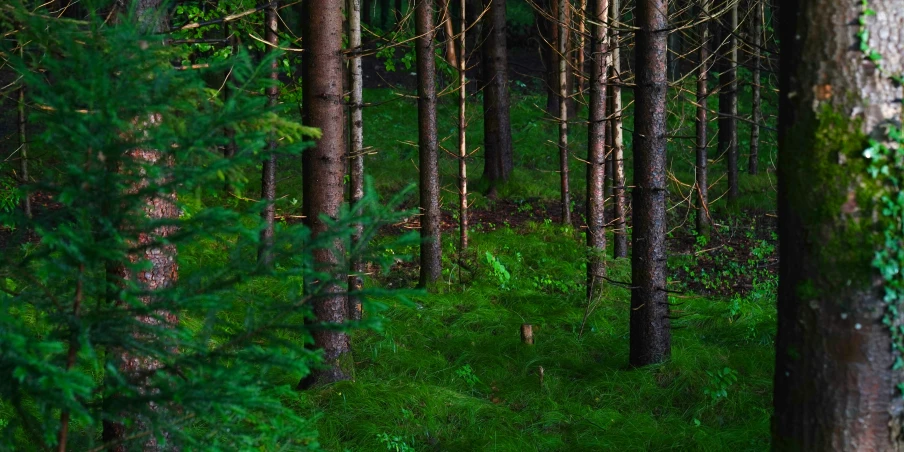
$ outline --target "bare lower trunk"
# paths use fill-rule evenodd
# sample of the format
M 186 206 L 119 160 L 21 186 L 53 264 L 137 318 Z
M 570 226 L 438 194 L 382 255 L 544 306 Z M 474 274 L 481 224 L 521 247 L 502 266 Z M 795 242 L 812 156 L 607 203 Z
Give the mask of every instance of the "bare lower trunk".
M 639 0 L 637 4 L 636 58 L 635 127 L 633 138 L 635 187 L 633 193 L 633 216 L 632 289 L 630 319 L 630 362 L 632 366 L 642 366 L 667 360 L 670 355 L 670 327 L 668 298 L 666 290 L 667 273 L 665 240 L 666 232 L 666 200 L 667 196 L 666 159 L 667 24 L 668 0 Z
M 722 57 L 722 64 L 724 68 L 719 77 L 720 88 L 719 101 L 719 154 L 725 156 L 727 161 L 728 199 L 730 203 L 736 202 L 738 195 L 738 154 L 737 131 L 737 41 L 736 35 L 738 26 L 737 2 L 733 0 L 726 0 L 733 2 L 728 14 L 728 29 L 723 31 L 729 34 L 725 51 Z
M 708 95 L 707 91 L 709 60 L 708 48 L 709 42 L 709 30 L 705 22 L 701 25 L 702 41 L 699 51 L 699 62 L 697 78 L 697 90 L 696 99 L 697 103 L 696 122 L 696 181 L 695 185 L 696 207 L 696 227 L 697 233 L 708 238 L 710 234 L 710 224 L 708 194 L 708 157 L 707 146 L 708 138 L 707 133 L 708 117 L 707 101 Z M 710 0 L 702 0 L 701 9 L 703 18 L 708 17 L 710 8 Z
M 606 172 L 606 110 L 607 56 L 608 32 L 604 24 L 607 22 L 608 0 L 595 0 L 593 17 L 596 23 L 592 25 L 591 63 L 589 121 L 588 127 L 587 188 L 587 244 L 589 251 L 587 270 L 587 300 L 593 300 L 600 292 L 606 272 L 604 257 L 606 244 L 605 227 L 605 199 L 604 188 Z
M 761 0 L 755 0 L 755 6 L 753 9 L 753 58 L 752 91 L 752 117 L 749 160 L 748 165 L 748 172 L 753 175 L 758 174 L 758 164 L 760 124 L 762 120 L 761 113 L 761 72 L 760 68 L 761 64 L 761 35 L 762 31 L 761 26 L 763 18 L 763 5 Z
M 358 213 L 357 205 L 364 195 L 364 145 L 362 108 L 363 104 L 363 78 L 361 58 L 357 53 L 350 59 L 349 72 L 351 90 L 350 101 L 350 140 L 349 163 L 349 199 L 351 207 Z M 363 283 L 364 263 L 356 251 L 360 245 L 362 230 L 362 225 L 358 223 L 351 241 L 352 252 L 348 282 L 350 292 L 354 293 L 363 289 Z M 352 50 L 357 52 L 361 46 L 361 0 L 349 0 L 348 10 L 349 14 L 349 45 Z M 360 300 L 357 296 L 349 295 L 348 313 L 351 320 L 361 320 L 363 308 Z
M 20 173 L 21 183 L 27 184 L 29 179 L 28 166 L 28 150 L 27 127 L 27 119 L 25 107 L 25 90 L 24 85 L 18 89 L 18 129 L 19 147 Z M 27 190 L 22 198 L 22 205 L 23 211 L 28 218 L 32 218 L 32 208 L 31 203 L 30 194 Z M 20 43 L 20 58 L 24 53 L 24 44 Z
M 558 49 L 559 77 L 558 81 L 559 93 L 559 137 L 560 167 L 560 187 L 562 216 L 561 220 L 563 224 L 571 224 L 571 214 L 569 180 L 568 124 L 568 103 L 568 99 L 567 46 L 567 33 L 566 20 L 568 4 L 567 0 L 558 0 Z
M 466 160 L 467 154 L 466 131 L 467 126 L 466 113 L 466 32 L 467 26 L 466 15 L 466 0 L 460 0 L 460 7 L 461 33 L 459 37 L 459 48 L 461 57 L 458 62 L 459 90 L 458 134 L 460 199 L 459 208 L 459 253 L 461 259 L 468 246 L 468 196 L 467 173 L 467 164 Z
M 261 214 L 264 221 L 264 227 L 260 235 L 260 246 L 257 260 L 263 265 L 270 265 L 272 258 L 272 243 L 274 231 L 276 188 L 276 150 L 277 144 L 276 137 L 271 135 L 268 142 L 268 155 L 262 166 L 261 199 L 266 204 Z M 274 47 L 268 50 L 273 52 L 278 45 L 277 22 L 277 2 L 273 0 L 265 11 L 265 40 Z M 278 101 L 278 59 L 272 59 L 269 76 L 271 85 L 267 88 L 268 104 L 271 108 L 276 106 Z
M 613 187 L 613 253 L 614 257 L 621 258 L 627 257 L 628 242 L 626 216 L 626 179 L 624 167 L 624 149 L 622 115 L 622 103 L 620 82 L 621 64 L 620 50 L 617 40 L 618 34 L 617 27 L 610 27 L 611 37 L 610 36 L 612 60 L 610 71 L 611 77 L 610 93 L 611 104 L 609 110 L 612 138 L 613 169 L 612 173 Z M 617 23 L 620 19 L 620 0 L 610 0 L 609 17 L 610 23 Z
M 489 23 L 484 26 L 485 38 L 481 49 L 484 96 L 483 104 L 484 120 L 485 163 L 483 177 L 490 182 L 490 193 L 495 195 L 496 185 L 508 180 L 513 167 L 513 159 L 510 117 L 510 104 L 508 90 L 508 70 L 506 36 L 506 0 L 487 0 L 484 6 L 489 8 Z
M 904 72 L 904 57 L 899 50 L 904 39 L 904 0 L 871 0 L 866 4 L 820 0 L 793 0 L 781 3 L 778 180 L 780 254 L 773 431 L 773 451 L 899 451 L 904 449 L 902 382 L 901 353 L 902 298 L 899 273 L 888 244 L 899 247 L 902 239 L 901 214 L 888 211 L 888 201 L 899 194 L 900 159 L 890 173 L 890 177 L 870 175 L 870 165 L 882 164 L 883 153 L 877 145 L 898 149 L 888 127 L 901 128 L 901 87 L 888 76 Z M 882 55 L 882 72 L 865 57 L 872 52 Z M 865 42 L 857 38 L 860 20 L 869 34 Z
M 441 250 L 437 131 L 436 108 L 437 103 L 435 62 L 433 50 L 434 36 L 432 0 L 418 0 L 415 6 L 416 50 L 418 87 L 419 157 L 421 222 L 420 273 L 420 286 L 429 286 L 441 276 Z
M 584 89 L 584 81 L 586 76 L 584 72 L 585 62 L 585 49 L 586 45 L 585 41 L 586 27 L 587 4 L 587 0 L 579 0 L 578 10 L 579 10 L 577 41 L 577 46 L 575 58 L 576 62 L 575 67 L 577 71 L 577 93 L 583 95 Z
M 327 231 L 328 225 L 320 217 L 337 218 L 344 199 L 344 178 L 348 164 L 344 131 L 346 119 L 343 110 L 342 78 L 343 74 L 342 33 L 342 0 L 325 0 L 316 4 L 303 2 L 305 26 L 302 35 L 307 48 L 303 55 L 303 119 L 305 124 L 321 129 L 322 135 L 315 147 L 307 149 L 303 154 L 304 212 L 306 224 L 315 237 Z M 344 252 L 342 244 L 337 242 L 332 248 L 315 250 L 313 254 L 314 262 L 319 269 L 332 275 L 332 282 L 320 289 L 320 294 L 313 302 L 313 310 L 317 323 L 340 324 L 347 319 L 347 297 L 341 284 L 347 281 L 346 269 L 341 267 L 340 262 Z M 323 350 L 325 368 L 314 370 L 310 376 L 300 383 L 302 388 L 351 378 L 353 370 L 348 334 L 341 331 L 322 329 L 313 333 L 314 347 Z

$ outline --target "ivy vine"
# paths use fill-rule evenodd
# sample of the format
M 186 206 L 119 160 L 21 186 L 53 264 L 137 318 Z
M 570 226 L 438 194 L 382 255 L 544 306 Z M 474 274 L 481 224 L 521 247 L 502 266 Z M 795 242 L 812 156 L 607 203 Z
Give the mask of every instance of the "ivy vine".
M 894 371 L 904 368 L 904 327 L 897 320 L 904 306 L 904 224 L 904 154 L 904 132 L 897 126 L 888 126 L 883 140 L 869 139 L 869 145 L 862 155 L 869 160 L 868 173 L 876 182 L 879 189 L 878 199 L 882 222 L 884 226 L 882 246 L 875 253 L 872 264 L 880 273 L 884 281 L 885 294 L 883 298 L 886 308 L 882 321 L 890 329 L 892 340 L 892 351 L 895 355 Z M 867 18 L 877 13 L 868 6 L 868 0 L 861 0 L 862 10 L 859 19 L 859 28 L 857 36 L 860 42 L 860 49 L 868 60 L 874 63 L 879 73 L 899 85 L 904 84 L 903 74 L 891 74 L 882 64 L 882 55 L 868 44 L 869 32 L 867 26 Z M 904 395 L 904 382 L 900 382 L 896 387 Z

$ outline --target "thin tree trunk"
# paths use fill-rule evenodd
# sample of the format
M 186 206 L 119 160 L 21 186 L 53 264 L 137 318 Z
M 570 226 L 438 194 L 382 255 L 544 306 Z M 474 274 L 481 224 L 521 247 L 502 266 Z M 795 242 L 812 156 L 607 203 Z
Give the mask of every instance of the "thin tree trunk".
M 357 206 L 364 195 L 364 145 L 362 108 L 363 104 L 363 75 L 361 57 L 356 52 L 350 61 L 349 72 L 351 91 L 350 102 L 349 198 L 352 209 L 359 214 Z M 349 0 L 348 10 L 349 14 L 349 45 L 352 50 L 357 52 L 361 46 L 361 0 Z M 353 293 L 363 290 L 363 283 L 364 263 L 358 254 L 353 252 L 350 263 L 350 274 L 348 279 L 349 291 Z M 361 320 L 363 309 L 360 299 L 356 296 L 350 295 L 348 309 L 350 320 Z M 351 242 L 351 249 L 355 250 L 359 249 L 363 228 L 361 224 L 357 222 Z
M 622 118 L 622 103 L 620 82 L 621 64 L 620 48 L 617 40 L 618 36 L 617 26 L 613 26 L 621 20 L 620 0 L 610 0 L 609 19 L 612 24 L 610 42 L 612 61 L 610 71 L 612 84 L 610 86 L 610 93 L 611 105 L 609 109 L 612 137 L 613 169 L 612 173 L 614 213 L 613 252 L 614 257 L 623 258 L 627 257 L 628 242 L 626 220 L 626 179 L 624 167 L 624 148 Z
M 510 119 L 510 104 L 508 90 L 508 70 L 506 36 L 506 0 L 486 0 L 484 6 L 489 8 L 489 23 L 484 26 L 485 37 L 481 50 L 484 93 L 483 107 L 484 115 L 484 170 L 483 177 L 490 182 L 490 195 L 495 196 L 497 184 L 507 181 L 513 168 L 512 141 Z
M 306 223 L 315 237 L 327 231 L 328 225 L 320 217 L 337 218 L 344 200 L 344 179 L 348 163 L 344 130 L 346 121 L 343 109 L 343 95 L 342 86 L 344 59 L 342 52 L 343 19 L 342 14 L 343 0 L 323 0 L 319 2 L 303 2 L 304 19 L 303 36 L 306 51 L 302 53 L 303 87 L 303 119 L 305 124 L 321 129 L 322 136 L 316 145 L 303 153 L 304 213 Z M 347 281 L 346 269 L 341 267 L 340 262 L 344 252 L 343 245 L 337 241 L 332 248 L 315 250 L 312 257 L 319 270 L 332 274 L 333 282 L 320 290 L 322 294 L 313 301 L 313 311 L 318 323 L 339 324 L 347 319 L 347 297 L 341 283 Z M 315 370 L 298 385 L 304 388 L 351 378 L 354 364 L 350 352 L 350 340 L 348 334 L 342 331 L 319 329 L 313 332 L 314 347 L 323 350 L 326 368 Z
M 608 0 L 594 0 L 594 22 L 592 26 L 590 99 L 588 133 L 587 182 L 587 246 L 589 252 L 587 270 L 587 293 L 588 301 L 592 300 L 600 293 L 606 269 L 603 257 L 606 245 L 605 224 L 605 197 L 604 188 L 606 173 L 606 126 L 607 122 L 606 109 L 607 98 L 606 93 L 607 75 L 608 31 L 605 25 L 609 8 Z
M 260 246 L 258 254 L 258 261 L 263 265 L 270 265 L 272 258 L 272 244 L 274 231 L 276 188 L 276 151 L 277 143 L 275 135 L 271 135 L 268 141 L 268 155 L 262 167 L 261 198 L 266 204 L 261 214 L 265 224 L 260 234 Z M 278 46 L 277 21 L 277 1 L 273 0 L 265 11 L 265 40 L 272 46 L 271 53 Z M 274 58 L 271 64 L 269 77 L 271 85 L 267 87 L 266 91 L 269 107 L 276 107 L 278 100 L 278 61 Z
M 585 77 L 584 73 L 585 61 L 585 42 L 586 26 L 587 4 L 587 0 L 579 0 L 579 11 L 578 26 L 577 43 L 576 62 L 575 66 L 578 70 L 577 79 L 577 92 L 583 94 L 584 88 L 584 81 Z
M 394 5 L 394 11 L 395 19 L 397 24 L 402 20 L 403 16 L 403 1 L 401 0 L 395 0 Z
M 25 91 L 24 82 L 18 91 L 18 103 L 17 107 L 20 168 L 20 176 L 22 184 L 28 184 L 29 180 L 28 163 L 27 115 L 26 114 Z M 22 199 L 22 206 L 24 214 L 30 219 L 32 216 L 32 208 L 30 196 L 30 192 L 26 191 Z M 24 43 L 19 42 L 19 48 L 20 58 L 24 58 Z
M 632 264 L 632 289 L 630 319 L 630 362 L 632 366 L 642 366 L 664 361 L 670 357 L 670 327 L 668 298 L 666 290 L 667 275 L 665 242 L 666 230 L 666 201 L 668 188 L 666 177 L 666 124 L 668 0 L 638 0 L 636 10 L 636 50 L 635 129 L 633 134 L 635 187 L 633 193 L 634 218 Z
M 421 221 L 420 272 L 420 286 L 429 286 L 441 276 L 441 242 L 439 196 L 438 151 L 436 110 L 437 101 L 436 92 L 436 74 L 433 47 L 435 30 L 433 24 L 433 9 L 432 0 L 418 0 L 415 6 L 416 52 L 418 86 L 419 158 Z
M 373 14 L 373 10 L 374 0 L 361 0 L 363 5 L 359 5 L 359 9 L 360 17 L 359 22 L 367 25 L 371 25 Z M 351 9 L 351 6 L 348 7 Z M 351 18 L 348 19 L 351 20 Z
M 723 65 L 724 69 L 720 74 L 719 81 L 720 85 L 719 104 L 719 133 L 718 138 L 720 154 L 727 156 L 728 192 L 728 203 L 736 202 L 738 195 L 738 159 L 737 126 L 737 50 L 738 42 L 736 36 L 738 22 L 737 7 L 737 1 L 731 0 L 725 1 L 733 2 L 728 15 L 729 19 L 728 29 L 722 31 L 728 35 L 727 46 L 723 56 Z
M 697 90 L 696 99 L 697 103 L 696 126 L 696 227 L 697 233 L 709 238 L 711 228 L 710 224 L 708 194 L 708 153 L 707 146 L 708 138 L 707 134 L 708 118 L 707 100 L 708 96 L 707 90 L 709 59 L 708 49 L 709 43 L 709 28 L 706 20 L 710 10 L 710 0 L 702 0 L 701 7 L 703 21 L 700 26 L 702 37 L 699 52 L 699 62 L 697 78 Z
M 224 129 L 224 134 L 228 140 L 224 148 L 224 158 L 228 159 L 233 158 L 236 152 L 237 146 L 235 139 L 235 130 L 231 126 Z M 232 48 L 231 58 L 235 58 L 238 51 L 237 39 L 232 33 L 228 23 L 224 23 L 223 28 L 224 38 L 228 40 Z M 223 92 L 225 101 L 228 102 L 232 95 L 232 68 L 230 68 L 224 78 Z M 225 182 L 225 190 L 227 194 L 232 194 L 232 185 L 228 179 Z
M 558 0 L 558 37 L 559 89 L 559 136 L 561 196 L 562 224 L 571 224 L 571 213 L 569 183 L 568 121 L 568 113 L 567 102 L 568 96 L 567 51 L 567 40 L 566 13 L 568 4 L 567 0 Z
M 453 23 L 451 12 L 451 0 L 440 0 L 441 19 L 443 23 L 443 28 L 445 36 L 446 59 L 449 65 L 456 68 L 458 67 L 458 57 L 455 46 Z
M 758 164 L 760 124 L 762 119 L 761 110 L 761 49 L 761 41 L 763 13 L 763 3 L 759 0 L 754 0 L 755 4 L 753 16 L 753 53 L 752 96 L 752 117 L 749 160 L 748 165 L 748 170 L 749 174 L 756 175 L 758 172 Z
M 460 0 L 460 15 L 461 33 L 459 37 L 459 49 L 461 58 L 458 60 L 459 90 L 458 144 L 459 150 L 459 173 L 460 193 L 459 214 L 460 220 L 459 229 L 459 254 L 461 259 L 468 246 L 468 197 L 467 174 L 467 163 L 466 130 L 467 126 L 466 115 L 466 35 L 467 24 L 466 17 L 466 0 Z
M 890 76 L 904 72 L 903 38 L 904 0 L 870 0 L 867 4 L 821 0 L 782 1 L 778 138 L 778 201 L 780 253 L 772 450 L 791 451 L 898 451 L 903 449 L 901 413 L 904 407 L 900 385 L 904 379 L 901 367 L 900 327 L 904 321 L 900 277 L 892 265 L 880 271 L 873 264 L 893 259 L 902 239 L 901 214 L 887 211 L 888 202 L 900 203 L 898 184 L 890 179 L 901 175 L 900 156 L 887 176 L 870 174 L 869 167 L 881 156 L 878 146 L 899 150 L 888 126 L 901 123 L 901 89 Z M 865 56 L 873 51 L 882 56 L 880 72 Z M 859 20 L 864 20 L 868 39 L 864 42 L 857 38 Z M 869 148 L 878 149 L 871 156 L 864 151 Z M 864 14 L 867 7 L 875 14 Z

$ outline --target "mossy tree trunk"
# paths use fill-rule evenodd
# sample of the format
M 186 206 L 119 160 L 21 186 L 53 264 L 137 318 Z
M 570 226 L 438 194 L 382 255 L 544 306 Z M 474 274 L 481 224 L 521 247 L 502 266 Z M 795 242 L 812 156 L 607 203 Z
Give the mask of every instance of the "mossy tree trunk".
M 867 46 L 883 56 L 884 74 L 860 52 L 857 23 L 863 12 L 859 2 L 840 2 L 825 0 L 782 1 L 778 179 L 779 193 L 780 271 L 773 430 L 774 450 L 815 451 L 902 450 L 902 396 L 896 386 L 904 381 L 902 371 L 892 369 L 901 352 L 895 351 L 889 326 L 900 329 L 901 315 L 891 309 L 902 301 L 893 296 L 888 306 L 883 300 L 888 283 L 872 265 L 877 250 L 886 249 L 884 215 L 877 202 L 881 186 L 867 171 L 869 163 L 864 153 L 870 139 L 886 142 L 888 125 L 901 126 L 901 86 L 895 86 L 885 74 L 900 74 L 904 68 L 902 57 L 904 0 L 870 0 L 867 5 L 878 14 L 866 16 Z M 897 230 L 897 247 L 903 231 Z

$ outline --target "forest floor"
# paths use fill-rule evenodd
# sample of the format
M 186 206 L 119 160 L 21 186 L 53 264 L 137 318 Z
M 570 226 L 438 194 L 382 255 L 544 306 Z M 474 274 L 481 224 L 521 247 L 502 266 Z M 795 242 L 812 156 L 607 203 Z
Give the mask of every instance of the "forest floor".
M 469 160 L 472 190 L 471 246 L 460 261 L 457 249 L 457 161 L 450 155 L 440 156 L 444 211 L 443 279 L 431 292 L 413 297 L 410 304 L 388 299 L 365 306 L 366 315 L 381 315 L 382 329 L 352 332 L 356 379 L 307 393 L 297 408 L 305 417 L 318 412 L 319 443 L 327 450 L 458 451 L 493 450 L 764 450 L 768 448 L 774 352 L 777 239 L 775 235 L 774 139 L 767 130 L 761 145 L 760 176 L 742 174 L 740 200 L 732 207 L 719 197 L 726 191 L 722 156 L 711 155 L 713 235 L 709 241 L 695 235 L 688 195 L 693 179 L 692 147 L 693 107 L 677 97 L 670 101 L 670 151 L 669 266 L 672 313 L 672 358 L 663 364 L 637 369 L 628 366 L 630 260 L 609 259 L 608 278 L 601 297 L 588 305 L 584 295 L 584 239 L 580 220 L 569 226 L 560 225 L 555 124 L 543 115 L 544 98 L 514 87 L 512 114 L 516 170 L 493 200 L 482 195 L 480 152 Z M 404 88 L 366 89 L 365 140 L 371 151 L 366 168 L 385 198 L 417 180 L 416 103 Z M 290 217 L 299 214 L 301 164 L 280 163 L 280 213 Z M 584 169 L 579 157 L 586 153 L 586 128 L 577 121 L 572 127 L 574 212 L 583 212 Z M 367 284 L 409 289 L 417 283 L 416 265 L 403 259 L 387 274 L 374 274 Z M 449 95 L 441 101 L 439 111 L 441 140 L 444 148 L 454 149 L 456 108 Z M 469 148 L 476 149 L 483 142 L 479 96 L 470 102 Z M 520 342 L 519 330 L 523 322 L 533 324 L 536 345 L 528 346 Z M 387 229 L 387 235 L 417 228 L 416 218 Z M 743 122 L 740 134 L 743 160 L 750 133 Z M 416 255 L 416 247 L 391 251 L 401 257 Z M 626 140 L 630 140 L 631 112 L 625 115 Z M 630 152 L 625 158 L 630 180 L 632 162 Z

